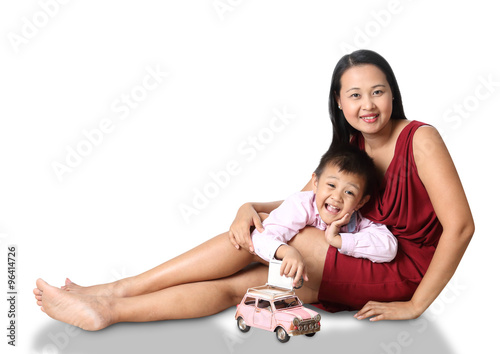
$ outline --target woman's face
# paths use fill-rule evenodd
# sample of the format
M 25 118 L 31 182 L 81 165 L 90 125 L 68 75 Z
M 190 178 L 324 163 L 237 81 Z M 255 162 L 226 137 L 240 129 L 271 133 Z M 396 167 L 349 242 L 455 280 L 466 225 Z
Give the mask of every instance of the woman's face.
M 350 68 L 345 71 L 340 80 L 341 84 L 340 91 L 337 96 L 337 101 L 341 108 L 348 123 L 354 128 L 366 135 L 379 133 L 387 124 L 391 120 L 393 96 L 385 75 L 376 65 L 366 64 L 367 65 L 355 66 Z

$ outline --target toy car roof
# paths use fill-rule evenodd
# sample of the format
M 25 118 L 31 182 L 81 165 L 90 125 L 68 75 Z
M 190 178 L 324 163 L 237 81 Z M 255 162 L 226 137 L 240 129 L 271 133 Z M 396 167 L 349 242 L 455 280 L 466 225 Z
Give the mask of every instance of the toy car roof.
M 284 288 L 278 287 L 272 285 L 266 284 L 267 285 L 250 288 L 247 291 L 247 295 L 251 295 L 256 296 L 270 300 L 275 300 L 291 296 L 295 296 L 295 291 Z

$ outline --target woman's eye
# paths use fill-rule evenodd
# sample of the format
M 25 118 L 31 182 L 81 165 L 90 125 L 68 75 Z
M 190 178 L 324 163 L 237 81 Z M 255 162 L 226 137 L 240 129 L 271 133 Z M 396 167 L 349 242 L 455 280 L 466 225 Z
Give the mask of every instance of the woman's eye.
M 360 94 L 358 93 L 354 93 L 349 97 L 358 98 L 360 97 Z
M 379 95 L 383 94 L 383 91 L 381 90 L 375 90 L 373 94 L 378 96 Z

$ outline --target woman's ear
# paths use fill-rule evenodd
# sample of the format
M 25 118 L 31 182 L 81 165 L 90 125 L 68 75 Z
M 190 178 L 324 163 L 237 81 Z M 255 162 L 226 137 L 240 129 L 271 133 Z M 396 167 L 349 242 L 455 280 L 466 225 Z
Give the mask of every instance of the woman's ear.
M 340 97 L 336 92 L 334 93 L 336 104 L 337 104 L 339 109 L 342 110 L 342 106 L 340 101 Z

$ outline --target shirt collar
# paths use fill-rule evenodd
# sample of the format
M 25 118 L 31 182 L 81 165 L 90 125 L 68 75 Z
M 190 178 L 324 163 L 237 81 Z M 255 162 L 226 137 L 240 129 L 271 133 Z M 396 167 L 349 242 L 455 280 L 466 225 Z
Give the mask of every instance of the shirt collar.
M 350 219 L 349 223 L 345 226 L 344 226 L 347 230 L 347 232 L 352 233 L 354 232 L 357 224 L 358 211 L 354 211 Z

